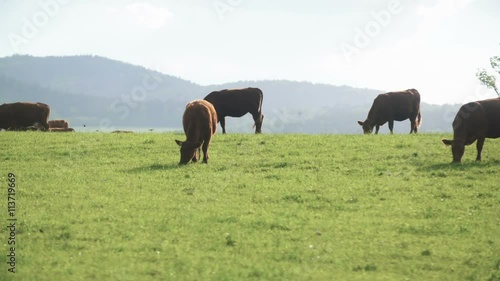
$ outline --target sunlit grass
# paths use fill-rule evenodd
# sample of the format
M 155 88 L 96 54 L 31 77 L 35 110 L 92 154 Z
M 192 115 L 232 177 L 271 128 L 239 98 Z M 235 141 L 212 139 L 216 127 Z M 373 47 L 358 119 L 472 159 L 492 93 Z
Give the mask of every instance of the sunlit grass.
M 500 162 L 500 141 L 487 140 L 483 153 L 483 163 L 475 163 L 475 147 L 468 147 L 462 165 L 451 165 L 451 151 L 440 142 L 442 135 L 433 134 L 409 135 L 216 135 L 210 148 L 210 164 L 200 163 L 179 167 L 179 150 L 173 139 L 183 139 L 183 134 L 115 134 L 85 133 L 63 134 L 1 132 L 0 173 L 5 184 L 8 171 L 17 175 L 18 220 L 17 279 L 23 280 L 85 280 L 307 280 L 500 280 L 500 186 L 497 181 Z M 11 278 L 4 263 L 0 279 Z M 8 238 L 6 228 L 2 228 L 2 237 Z M 6 209 L 1 217 L 6 221 Z

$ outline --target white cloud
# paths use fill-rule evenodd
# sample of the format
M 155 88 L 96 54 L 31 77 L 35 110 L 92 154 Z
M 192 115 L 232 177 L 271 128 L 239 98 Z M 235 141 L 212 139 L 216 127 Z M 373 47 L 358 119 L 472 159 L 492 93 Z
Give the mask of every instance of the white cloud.
M 433 6 L 426 6 L 422 5 L 418 7 L 417 12 L 418 14 L 427 18 L 437 19 L 438 18 L 444 18 L 455 15 L 455 14 L 464 9 L 469 5 L 473 3 L 476 0 L 439 0 L 435 1 Z
M 132 19 L 135 24 L 142 27 L 150 29 L 157 29 L 165 26 L 167 22 L 173 15 L 167 8 L 161 7 L 154 7 L 148 3 L 140 2 L 142 3 L 135 3 L 127 5 L 123 9 L 118 9 L 114 8 L 108 9 L 108 13 L 115 19 L 122 18 L 128 22 Z
M 429 5 L 421 4 L 417 9 L 417 15 L 420 19 L 420 25 L 418 31 L 418 36 L 424 36 L 429 35 L 435 32 L 442 23 L 455 16 L 460 12 L 464 10 L 471 4 L 476 0 L 438 0 L 433 2 L 432 1 L 433 5 Z

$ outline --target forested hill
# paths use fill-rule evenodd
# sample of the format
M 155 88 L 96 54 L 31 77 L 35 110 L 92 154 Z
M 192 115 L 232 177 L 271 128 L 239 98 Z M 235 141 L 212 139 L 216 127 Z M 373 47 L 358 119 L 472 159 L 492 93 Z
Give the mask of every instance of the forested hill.
M 263 131 L 279 133 L 285 132 L 306 133 L 362 133 L 356 122 L 365 118 L 374 97 L 381 92 L 376 90 L 281 80 L 275 81 L 243 81 L 220 85 L 203 86 L 169 75 L 137 66 L 97 56 L 46 57 L 16 56 L 0 58 L 0 102 L 29 101 L 45 102 L 51 106 L 51 119 L 62 118 L 67 119 L 77 131 L 83 125 L 108 129 L 116 127 L 181 128 L 181 120 L 185 105 L 190 100 L 202 98 L 211 91 L 228 88 L 259 87 L 264 91 L 264 102 L 263 107 L 265 118 Z M 457 109 L 457 105 L 434 106 L 422 104 L 424 123 L 421 131 L 450 131 L 452 118 Z M 249 115 L 241 119 L 227 119 L 228 132 L 252 132 L 253 121 Z M 396 132 L 405 133 L 409 130 L 409 122 L 403 122 L 396 127 Z
M 188 81 L 137 66 L 97 56 L 46 57 L 14 56 L 0 59 L 0 75 L 25 83 L 33 84 L 66 93 L 105 98 L 114 98 L 128 92 L 139 86 L 143 86 L 145 77 L 149 77 L 146 83 L 153 86 L 147 89 L 147 98 L 152 99 L 158 98 L 165 100 L 175 96 L 197 96 L 203 88 Z

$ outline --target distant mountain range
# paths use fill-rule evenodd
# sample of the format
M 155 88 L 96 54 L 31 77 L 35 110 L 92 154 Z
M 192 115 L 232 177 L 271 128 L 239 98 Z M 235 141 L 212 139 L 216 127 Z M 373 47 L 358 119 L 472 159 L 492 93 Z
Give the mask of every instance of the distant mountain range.
M 0 103 L 20 101 L 36 101 L 48 103 L 52 109 L 50 119 L 67 119 L 76 130 L 86 127 L 99 128 L 104 131 L 120 128 L 170 128 L 182 130 L 181 120 L 186 103 L 194 99 L 202 99 L 211 91 L 229 88 L 258 87 L 264 91 L 263 109 L 265 117 L 263 128 L 263 133 L 328 133 L 359 134 L 363 132 L 356 121 L 365 119 L 373 100 L 381 91 L 376 90 L 281 80 L 273 81 L 243 81 L 219 85 L 202 86 L 182 79 L 137 66 L 97 56 L 37 57 L 16 55 L 11 57 L 0 58 Z M 448 105 L 438 106 L 422 103 L 423 126 L 421 132 L 450 132 L 453 118 L 458 109 L 458 105 Z M 226 120 L 228 132 L 243 132 L 252 133 L 253 120 L 249 115 L 242 118 L 230 118 Z M 409 133 L 409 121 L 396 123 L 395 133 Z M 384 125 L 380 133 L 387 133 L 388 129 Z

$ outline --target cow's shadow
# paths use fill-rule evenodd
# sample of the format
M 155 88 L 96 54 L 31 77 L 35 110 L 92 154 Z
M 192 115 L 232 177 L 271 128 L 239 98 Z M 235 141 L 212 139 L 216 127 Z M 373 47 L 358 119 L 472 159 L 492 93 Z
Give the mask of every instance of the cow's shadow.
M 445 170 L 464 171 L 469 170 L 475 168 L 487 168 L 491 166 L 497 166 L 500 164 L 500 160 L 492 159 L 490 160 L 484 160 L 479 162 L 466 160 L 461 163 L 445 162 L 447 163 L 439 163 L 419 166 L 418 170 L 425 171 L 440 171 Z
M 143 166 L 141 167 L 137 167 L 129 169 L 122 170 L 123 172 L 128 173 L 143 173 L 147 172 L 164 171 L 170 170 L 177 169 L 180 167 L 179 165 L 174 163 L 170 164 L 161 164 L 155 163 L 155 164 Z

